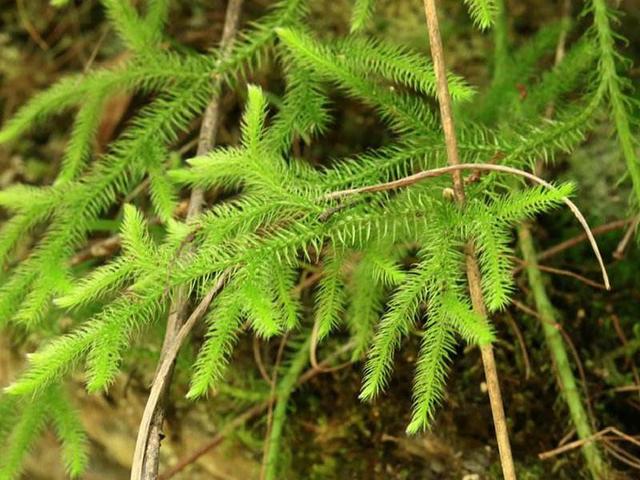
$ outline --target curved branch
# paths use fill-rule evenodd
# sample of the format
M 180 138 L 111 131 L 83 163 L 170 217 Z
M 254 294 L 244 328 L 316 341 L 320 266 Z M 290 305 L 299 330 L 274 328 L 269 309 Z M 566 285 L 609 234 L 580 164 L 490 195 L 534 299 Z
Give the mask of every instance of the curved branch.
M 516 168 L 502 165 L 479 163 L 465 163 L 463 164 L 451 165 L 419 172 L 415 174 L 390 182 L 363 187 L 332 192 L 320 198 L 325 201 L 338 199 L 353 195 L 386 191 L 409 186 L 428 178 L 432 178 L 463 170 L 490 171 L 512 174 L 523 177 L 547 188 L 553 190 L 557 189 L 552 184 L 533 174 Z M 604 286 L 608 291 L 611 287 L 609 279 L 604 262 L 593 234 L 585 218 L 575 204 L 569 199 L 565 197 L 563 201 L 572 212 L 583 228 L 599 264 L 602 274 Z

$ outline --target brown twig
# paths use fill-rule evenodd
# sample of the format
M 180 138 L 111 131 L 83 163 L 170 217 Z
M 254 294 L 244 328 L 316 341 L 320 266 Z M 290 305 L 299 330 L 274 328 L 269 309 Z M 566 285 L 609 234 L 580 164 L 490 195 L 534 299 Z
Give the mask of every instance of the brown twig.
M 619 260 L 623 258 L 628 244 L 631 240 L 634 234 L 637 230 L 640 223 L 640 215 L 637 215 L 632 221 L 619 244 L 613 254 L 614 258 Z
M 461 179 L 460 172 L 464 170 L 479 170 L 501 172 L 521 176 L 552 190 L 557 189 L 552 184 L 533 174 L 513 167 L 484 163 L 456 163 L 451 165 L 419 172 L 415 174 L 393 181 L 369 186 L 333 192 L 321 197 L 325 200 L 332 200 L 358 194 L 379 192 L 401 188 L 409 186 L 428 178 L 432 178 L 452 173 L 455 182 L 457 178 Z M 586 219 L 575 204 L 569 199 L 565 197 L 563 201 L 570 209 L 583 228 L 599 264 L 606 289 L 610 289 L 610 284 L 606 268 L 597 244 Z M 458 188 L 463 188 L 462 183 Z
M 558 275 L 570 277 L 575 279 L 589 286 L 599 289 L 606 290 L 605 285 L 601 284 L 579 274 L 569 270 L 556 268 L 538 264 L 536 266 L 539 270 Z M 519 268 L 518 266 L 517 271 L 519 271 L 526 267 L 529 264 L 525 261 L 520 259 L 515 260 L 520 263 Z M 516 268 L 514 270 L 514 275 L 516 272 Z
M 580 447 L 587 443 L 590 443 L 604 438 L 607 434 L 612 433 L 616 438 L 624 440 L 640 447 L 640 440 L 621 431 L 614 427 L 610 426 L 598 432 L 587 438 L 574 441 L 557 448 L 541 453 L 537 456 L 542 460 L 545 460 L 567 452 Z
M 627 337 L 620 323 L 619 317 L 614 313 L 611 316 L 613 325 L 617 335 L 623 347 L 623 348 L 627 349 L 629 344 Z M 627 355 L 627 363 L 630 367 L 637 387 L 640 391 L 640 375 L 637 368 L 632 355 Z
M 537 257 L 539 261 L 545 260 L 558 254 L 579 244 L 588 239 L 588 236 L 584 232 L 580 234 L 539 253 Z M 630 219 L 617 220 L 592 228 L 591 233 L 596 236 L 623 228 L 633 220 L 629 218 Z
M 141 480 L 148 472 L 144 470 L 145 458 L 145 453 L 149 453 L 147 446 L 153 422 L 156 417 L 159 403 L 171 380 L 171 375 L 176 357 L 183 343 L 195 324 L 205 313 L 214 297 L 221 291 L 231 271 L 225 271 L 219 277 L 217 281 L 204 297 L 167 346 L 158 366 L 140 424 L 132 465 L 131 480 Z M 159 450 L 150 453 L 158 454 Z M 155 477 L 157 479 L 157 463 Z
M 255 363 L 262 378 L 268 385 L 273 386 L 272 381 L 268 374 L 264 365 L 260 344 L 260 340 L 257 336 L 253 338 L 252 345 L 252 349 Z
M 525 380 L 529 380 L 531 373 L 531 365 L 523 334 L 509 311 L 507 311 L 506 316 L 507 322 L 511 328 L 513 330 L 519 345 L 522 354 L 525 370 Z
M 156 373 L 138 434 L 131 476 L 131 480 L 155 480 L 158 475 L 159 452 L 166 407 L 169 397 L 169 387 L 173 372 L 174 361 L 182 343 L 197 319 L 194 314 L 199 311 L 203 314 L 217 291 L 214 287 L 185 323 L 185 310 L 188 303 L 188 295 L 185 289 L 179 289 L 170 310 L 165 337 L 160 356 L 160 364 Z M 202 122 L 198 144 L 197 155 L 203 155 L 209 152 L 214 144 L 220 120 L 220 103 L 219 98 L 220 80 L 215 79 L 214 95 L 207 107 Z M 227 7 L 220 48 L 223 56 L 227 54 L 231 47 L 238 27 L 243 0 L 229 0 Z M 192 218 L 200 212 L 203 204 L 204 196 L 202 189 L 194 188 L 191 193 L 186 219 Z M 227 275 L 225 271 L 217 285 L 218 289 L 222 288 Z
M 455 130 L 442 44 L 435 0 L 424 0 L 424 7 L 429 36 L 431 52 L 437 83 L 437 91 L 448 159 L 450 167 L 457 167 L 452 170 L 454 192 L 458 203 L 463 204 L 465 200 L 464 185 L 461 174 Z M 515 480 L 516 478 L 509 437 L 493 350 L 491 344 L 481 346 L 481 351 L 493 418 L 503 474 L 506 480 Z M 486 318 L 487 314 L 481 287 L 480 273 L 473 245 L 470 241 L 466 248 L 466 255 L 467 277 L 474 311 Z

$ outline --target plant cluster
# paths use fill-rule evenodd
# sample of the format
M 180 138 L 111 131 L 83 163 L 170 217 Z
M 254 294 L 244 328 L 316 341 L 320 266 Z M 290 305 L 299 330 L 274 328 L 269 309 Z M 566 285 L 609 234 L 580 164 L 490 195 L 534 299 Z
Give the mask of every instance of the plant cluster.
M 12 215 L 0 232 L 0 254 L 9 270 L 0 287 L 0 323 L 15 331 L 36 332 L 43 345 L 29 357 L 28 369 L 6 389 L 0 400 L 0 436 L 7 446 L 0 455 L 0 478 L 16 478 L 29 446 L 50 420 L 60 438 L 69 475 L 78 477 L 87 465 L 86 442 L 80 421 L 64 391 L 71 371 L 82 370 L 90 394 L 107 390 L 118 375 L 133 338 L 164 318 L 178 289 L 186 288 L 195 303 L 222 279 L 226 282 L 205 316 L 206 335 L 194 365 L 188 398 L 202 397 L 225 382 L 225 367 L 240 334 L 244 331 L 265 339 L 296 331 L 302 339 L 294 363 L 298 374 L 308 359 L 308 351 L 340 329 L 348 331 L 352 359 L 365 359 L 361 399 L 372 400 L 386 387 L 394 365 L 394 355 L 410 331 L 419 330 L 421 341 L 413 389 L 414 408 L 407 431 L 414 434 L 428 427 L 443 396 L 448 365 L 459 339 L 482 346 L 496 337 L 490 320 L 472 310 L 464 267 L 464 245 L 472 242 L 478 252 L 482 293 L 490 314 L 507 307 L 513 294 L 513 227 L 562 204 L 575 188 L 570 184 L 531 187 L 500 172 L 467 172 L 465 206 L 452 201 L 449 176 L 441 176 L 377 192 L 355 192 L 359 187 L 383 184 L 446 165 L 446 149 L 434 104 L 437 88 L 433 65 L 424 55 L 365 33 L 374 10 L 374 0 L 355 0 L 350 35 L 323 39 L 308 24 L 306 0 L 281 0 L 238 39 L 227 55 L 166 47 L 164 29 L 170 6 L 169 0 L 149 0 L 140 12 L 126 0 L 102 0 L 111 23 L 132 56 L 122 65 L 65 78 L 31 100 L 0 130 L 0 143 L 6 144 L 67 109 L 76 115 L 56 181 L 46 186 L 15 185 L 0 192 L 0 206 Z M 563 60 L 545 71 L 540 64 L 551 55 L 561 31 L 560 24 L 544 27 L 527 44 L 508 54 L 508 61 L 489 87 L 480 91 L 452 72 L 447 76 L 456 111 L 461 161 L 530 170 L 540 160 L 548 162 L 582 142 L 596 115 L 609 108 L 638 202 L 640 198 L 640 164 L 632 132 L 634 104 L 623 71 L 627 63 L 616 53 L 615 14 L 602 0 L 590 0 L 584 13 L 594 24 L 573 41 Z M 389 126 L 387 144 L 317 169 L 296 152 L 296 144 L 320 142 L 331 127 L 335 90 L 370 107 Z M 245 99 L 240 142 L 188 160 L 188 166 L 177 166 L 172 156 L 181 134 L 201 115 L 212 95 L 220 88 L 235 88 Z M 124 91 L 138 91 L 149 99 L 103 155 L 94 155 L 92 144 L 108 99 Z M 120 223 L 121 252 L 102 264 L 70 261 L 91 235 L 92 225 L 115 211 Z M 222 197 L 193 218 L 181 219 L 177 208 L 181 192 L 198 187 Z M 304 315 L 297 283 L 310 264 L 321 272 L 311 317 Z M 493 0 L 467 0 L 470 13 L 479 29 L 490 28 L 499 12 Z M 283 94 L 244 81 L 265 66 L 280 73 L 285 85 Z M 271 437 L 276 445 L 286 411 L 286 400 L 296 378 L 284 375 L 278 425 Z M 15 258 L 16 246 L 32 234 L 36 239 L 27 257 Z M 148 182 L 147 199 L 122 202 L 141 182 Z M 64 314 L 76 319 L 71 332 L 60 332 L 57 320 Z M 553 121 L 544 114 L 551 102 L 557 107 Z M 514 85 L 523 84 L 527 94 L 524 99 Z M 276 449 L 269 465 L 278 465 Z

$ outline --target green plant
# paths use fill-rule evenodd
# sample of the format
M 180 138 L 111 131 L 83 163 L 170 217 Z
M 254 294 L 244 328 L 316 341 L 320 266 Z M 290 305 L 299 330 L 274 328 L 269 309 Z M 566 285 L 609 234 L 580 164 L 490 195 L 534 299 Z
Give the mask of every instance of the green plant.
M 125 0 L 103 0 L 112 24 L 133 56 L 126 65 L 65 79 L 33 99 L 0 132 L 0 143 L 7 143 L 63 109 L 78 109 L 57 181 L 46 187 L 15 186 L 0 192 L 0 205 L 12 214 L 1 231 L 0 253 L 12 270 L 0 288 L 0 314 L 5 326 L 37 333 L 43 346 L 29 357 L 29 368 L 5 391 L 3 407 L 22 397 L 30 400 L 1 421 L 12 446 L 4 454 L 0 478 L 16 478 L 23 456 L 49 416 L 60 436 L 70 475 L 81 474 L 86 456 L 81 428 L 62 392 L 68 374 L 82 363 L 89 393 L 107 390 L 118 374 L 132 338 L 166 315 L 182 291 L 199 305 L 174 342 L 174 355 L 195 321 L 206 312 L 206 337 L 195 362 L 188 398 L 200 398 L 224 381 L 225 365 L 242 330 L 264 339 L 298 330 L 306 336 L 276 394 L 277 404 L 269 447 L 267 478 L 278 478 L 278 448 L 288 399 L 307 352 L 344 326 L 352 336 L 354 360 L 367 354 L 361 398 L 371 400 L 387 386 L 396 351 L 412 329 L 420 329 L 422 342 L 414 380 L 414 407 L 407 431 L 414 434 L 428 427 L 443 396 L 448 364 L 458 339 L 487 347 L 496 337 L 488 315 L 506 308 L 513 294 L 513 226 L 566 202 L 573 184 L 534 186 L 503 181 L 503 174 L 529 169 L 540 159 L 548 161 L 581 142 L 595 112 L 608 100 L 635 190 L 640 192 L 624 78 L 618 73 L 609 13 L 602 0 L 593 0 L 594 28 L 576 41 L 563 61 L 543 74 L 537 64 L 555 42 L 559 30 L 546 28 L 514 55 L 513 68 L 507 69 L 481 94 L 453 72 L 447 78 L 457 115 L 460 165 L 446 171 L 447 145 L 429 100 L 439 95 L 437 71 L 427 58 L 400 46 L 359 34 L 374 9 L 374 1 L 356 1 L 350 36 L 320 40 L 306 20 L 307 1 L 281 0 L 224 54 L 162 48 L 169 1 L 148 1 L 142 14 Z M 389 127 L 388 144 L 318 169 L 293 152 L 298 142 L 317 143 L 330 128 L 333 89 L 372 108 Z M 170 168 L 169 153 L 177 148 L 179 137 L 224 84 L 246 95 L 240 142 L 190 159 L 188 168 Z M 120 91 L 140 91 L 150 99 L 104 155 L 94 158 L 91 146 L 106 100 Z M 113 211 L 118 206 L 121 252 L 104 264 L 79 267 L 70 260 L 90 235 L 92 223 Z M 181 187 L 226 193 L 226 197 L 183 221 L 175 215 Z M 322 270 L 313 319 L 304 317 L 295 286 L 309 263 Z M 268 63 L 286 82 L 283 97 L 243 81 Z M 464 260 L 472 244 L 479 268 L 478 292 L 487 313 L 472 306 Z M 491 0 L 466 1 L 477 26 L 489 28 L 500 9 Z M 12 256 L 18 242 L 34 231 L 39 239 L 25 260 Z M 147 178 L 149 183 L 148 204 L 140 198 L 124 205 L 122 200 Z M 448 172 L 465 189 L 465 203 L 452 201 Z M 77 319 L 72 332 L 61 332 L 56 321 L 65 313 Z M 525 100 L 504 86 L 523 81 L 529 92 Z M 550 101 L 558 104 L 557 120 L 547 121 L 543 112 Z M 597 62 L 599 76 L 586 82 L 583 73 Z M 443 170 L 418 183 L 412 173 Z M 150 234 L 150 219 L 161 226 Z M 56 406 L 44 413 L 45 401 Z

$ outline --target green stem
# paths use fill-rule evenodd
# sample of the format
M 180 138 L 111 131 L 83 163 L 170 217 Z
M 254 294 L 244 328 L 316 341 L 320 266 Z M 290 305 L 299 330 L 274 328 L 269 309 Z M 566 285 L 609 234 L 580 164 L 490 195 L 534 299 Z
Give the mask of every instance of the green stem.
M 275 399 L 276 405 L 274 410 L 271 428 L 268 440 L 267 452 L 265 458 L 265 480 L 275 480 L 282 477 L 278 475 L 281 449 L 282 435 L 287 413 L 288 402 L 291 394 L 295 388 L 298 380 L 309 360 L 309 351 L 311 339 L 311 335 L 308 335 L 306 339 L 295 354 L 287 371 L 279 384 Z
M 521 250 L 526 264 L 525 268 L 536 306 L 541 321 L 546 343 L 554 363 L 561 392 L 567 405 L 578 436 L 581 440 L 592 437 L 593 433 L 586 410 L 584 406 L 576 380 L 573 374 L 566 349 L 560 331 L 556 326 L 557 322 L 556 313 L 547 294 L 543 277 L 538 267 L 536 250 L 528 226 L 522 224 L 518 230 Z M 606 466 L 597 445 L 593 442 L 586 442 L 581 448 L 589 470 L 594 480 L 605 478 Z
M 640 203 L 640 160 L 636 152 L 634 138 L 631 128 L 627 101 L 628 99 L 624 92 L 625 84 L 623 78 L 619 76 L 617 69 L 615 42 L 615 35 L 611 27 L 611 21 L 613 14 L 605 0 L 592 0 L 594 24 L 597 39 L 600 52 L 599 67 L 602 84 L 607 90 L 609 98 L 611 111 L 621 149 L 630 175 L 637 203 Z

